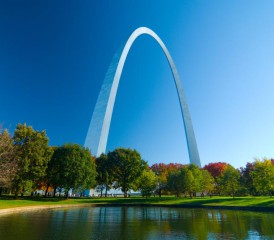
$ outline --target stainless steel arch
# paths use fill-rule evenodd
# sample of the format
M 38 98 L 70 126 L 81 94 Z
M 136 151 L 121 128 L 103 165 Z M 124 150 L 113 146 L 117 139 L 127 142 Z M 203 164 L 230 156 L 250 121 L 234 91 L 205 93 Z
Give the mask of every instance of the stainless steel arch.
M 87 134 L 84 146 L 89 148 L 91 152 L 97 156 L 105 152 L 106 148 L 112 114 L 118 87 L 124 64 L 130 49 L 135 40 L 141 35 L 146 34 L 155 39 L 161 47 L 165 54 L 169 63 L 174 79 L 179 99 L 183 119 L 190 162 L 196 164 L 197 166 L 201 166 L 197 145 L 189 112 L 181 81 L 173 60 L 168 50 L 165 45 L 155 32 L 146 27 L 140 27 L 131 34 L 123 49 L 121 49 L 115 54 L 107 72 L 96 104 Z

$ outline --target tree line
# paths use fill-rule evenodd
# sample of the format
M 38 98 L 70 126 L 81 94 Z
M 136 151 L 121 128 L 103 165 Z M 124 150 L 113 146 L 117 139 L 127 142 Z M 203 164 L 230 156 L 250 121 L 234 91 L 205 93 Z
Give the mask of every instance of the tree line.
M 213 195 L 234 196 L 261 195 L 268 195 L 272 196 L 274 192 L 274 159 L 268 159 L 264 158 L 263 160 L 257 159 L 251 163 L 247 163 L 245 167 L 240 167 L 239 169 L 235 169 L 232 165 L 224 162 L 210 163 L 201 168 L 199 168 L 193 164 L 186 165 L 174 164 L 167 164 L 161 163 L 152 165 L 151 168 L 157 177 L 157 184 L 156 191 L 160 196 L 163 194 L 175 194 L 176 196 L 187 195 L 191 197 L 196 196 L 196 193 L 200 193 L 202 196 L 207 195 L 211 196 Z
M 12 137 L 7 130 L 0 131 L 0 196 L 3 191 L 13 193 L 16 197 L 27 192 L 32 194 L 39 189 L 43 189 L 46 197 L 50 191 L 53 196 L 62 191 L 68 198 L 69 191 L 76 193 L 82 193 L 85 189 L 96 188 L 100 192 L 100 196 L 107 196 L 108 191 L 112 188 L 120 188 L 126 198 L 131 190 L 141 191 L 142 196 L 146 197 L 157 194 L 160 198 L 163 194 L 173 194 L 178 197 L 183 196 L 194 197 L 198 194 L 202 196 L 207 195 L 228 195 L 233 197 L 247 195 L 272 195 L 274 191 L 274 160 L 268 159 L 256 160 L 237 170 L 228 163 L 221 162 L 208 164 L 200 168 L 193 164 L 185 165 L 172 163 L 168 164 L 160 163 L 149 166 L 147 162 L 143 160 L 140 154 L 136 150 L 119 148 L 102 155 L 97 158 L 93 156 L 88 149 L 76 144 L 65 144 L 61 146 L 49 146 L 49 139 L 44 131 L 38 131 L 25 124 L 18 124 Z

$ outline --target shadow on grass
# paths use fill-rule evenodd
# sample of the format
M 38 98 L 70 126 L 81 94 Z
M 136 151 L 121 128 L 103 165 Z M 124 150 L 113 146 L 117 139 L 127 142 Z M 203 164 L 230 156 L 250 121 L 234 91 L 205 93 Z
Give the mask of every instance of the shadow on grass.
M 186 198 L 164 197 L 151 197 L 149 198 L 134 197 L 130 198 L 100 198 L 86 199 L 85 203 L 98 203 L 121 204 L 152 204 L 175 205 L 186 205 L 201 206 L 210 205 L 215 206 L 213 205 L 220 206 L 241 206 L 246 207 L 244 206 L 253 207 L 274 207 L 274 198 L 266 197 L 257 198 L 255 197 L 237 197 L 233 199 L 232 197 L 223 197 L 201 198 Z M 79 203 L 83 201 L 83 199 L 78 199 Z M 77 202 L 77 199 L 74 201 Z
M 216 197 L 208 198 L 210 197 L 200 198 L 198 197 L 190 199 L 191 198 L 178 198 L 170 196 L 168 197 L 152 197 L 146 198 L 138 197 L 122 198 L 124 197 L 92 198 L 84 198 L 86 197 L 78 198 L 74 197 L 67 200 L 64 198 L 59 197 L 53 198 L 54 197 L 33 196 L 27 196 L 21 197 L 21 196 L 16 200 L 25 200 L 39 202 L 58 203 L 81 204 L 130 204 L 151 204 L 172 205 L 185 206 L 183 205 L 194 206 L 215 206 L 226 206 L 261 207 L 274 207 L 274 198 L 268 197 L 235 197 L 234 199 L 231 197 Z M 14 196 L 6 195 L 0 197 L 0 200 L 14 200 Z
M 232 197 L 228 197 L 216 198 L 212 197 L 214 198 L 209 198 L 199 199 L 197 198 L 192 201 L 185 201 L 179 202 L 176 204 L 185 205 L 183 204 L 192 205 L 197 205 L 195 206 L 204 205 L 213 205 L 240 206 L 259 207 L 274 207 L 274 198 L 268 197 L 261 198 L 251 197 L 236 197 L 233 199 Z
M 5 195 L 4 195 L 0 197 L 0 200 L 25 200 L 43 202 L 59 202 L 65 200 L 65 198 L 48 198 L 47 196 L 47 198 L 40 196 L 19 196 L 15 199 L 15 196 Z

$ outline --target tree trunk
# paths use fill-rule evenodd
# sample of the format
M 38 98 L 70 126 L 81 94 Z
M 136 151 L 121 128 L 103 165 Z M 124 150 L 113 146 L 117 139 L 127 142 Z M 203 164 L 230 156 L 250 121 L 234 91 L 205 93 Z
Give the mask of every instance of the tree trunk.
M 3 188 L 1 186 L 0 188 L 0 195 L 1 197 L 2 193 Z
M 47 195 L 49 186 L 48 184 L 44 195 L 45 198 Z
M 123 184 L 123 186 L 121 190 L 124 192 L 124 198 L 127 198 L 127 194 L 128 188 L 127 190 L 126 184 Z
M 68 199 L 69 190 L 68 192 L 67 190 L 65 198 Z
M 55 198 L 57 187 L 54 187 L 54 191 L 53 196 Z
M 15 193 L 15 199 L 19 198 L 18 197 L 18 190 L 16 188 Z
M 161 188 L 159 188 L 159 197 L 161 197 L 162 193 Z
M 25 192 L 24 186 L 21 192 L 21 197 L 25 196 L 24 195 L 24 190 Z
M 105 196 L 106 198 L 107 196 L 107 186 L 106 184 Z

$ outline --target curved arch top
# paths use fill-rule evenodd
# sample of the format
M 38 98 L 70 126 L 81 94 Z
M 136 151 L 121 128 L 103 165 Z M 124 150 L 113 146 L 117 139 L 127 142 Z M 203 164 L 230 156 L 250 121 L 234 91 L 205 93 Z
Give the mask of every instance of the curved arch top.
M 140 27 L 133 32 L 128 39 L 124 47 L 118 51 L 114 56 L 106 74 L 93 114 L 86 138 L 84 146 L 89 148 L 94 155 L 99 156 L 103 153 L 105 153 L 113 109 L 120 79 L 125 62 L 130 49 L 135 40 L 141 35 L 146 34 L 150 36 L 158 42 L 165 54 L 170 66 L 172 72 L 176 87 L 181 109 L 186 137 L 190 163 L 193 163 L 200 167 L 201 165 L 197 145 L 191 120 L 185 96 L 184 96 L 182 84 L 177 70 L 173 60 L 168 50 L 165 45 L 155 32 L 146 27 Z

